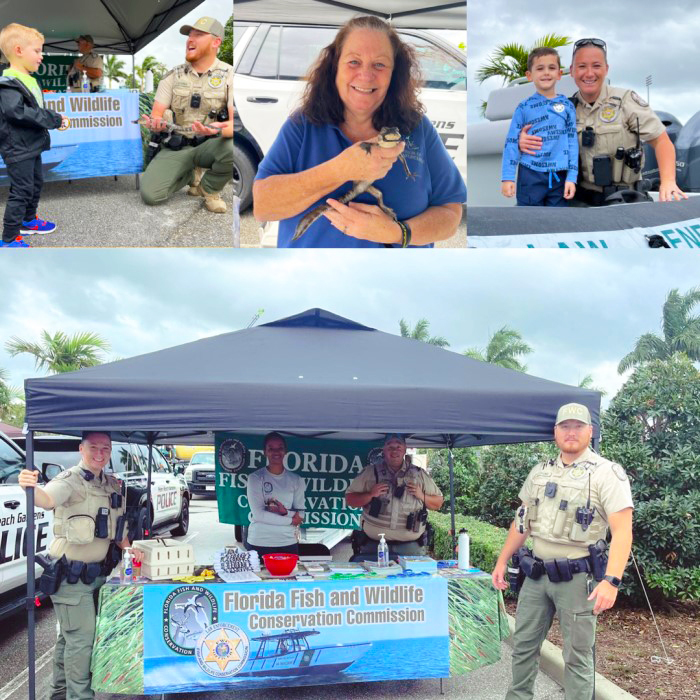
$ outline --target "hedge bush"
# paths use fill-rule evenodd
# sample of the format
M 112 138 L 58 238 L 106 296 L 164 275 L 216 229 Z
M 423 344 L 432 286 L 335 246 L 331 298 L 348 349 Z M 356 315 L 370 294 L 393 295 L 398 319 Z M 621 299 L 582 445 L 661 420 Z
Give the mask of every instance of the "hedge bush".
M 601 450 L 604 456 L 623 465 L 629 475 L 635 507 L 633 552 L 652 597 L 700 601 L 700 374 L 687 357 L 679 354 L 665 361 L 657 360 L 637 369 L 614 398 L 603 417 Z M 624 577 L 622 592 L 641 598 L 641 587 L 635 573 Z

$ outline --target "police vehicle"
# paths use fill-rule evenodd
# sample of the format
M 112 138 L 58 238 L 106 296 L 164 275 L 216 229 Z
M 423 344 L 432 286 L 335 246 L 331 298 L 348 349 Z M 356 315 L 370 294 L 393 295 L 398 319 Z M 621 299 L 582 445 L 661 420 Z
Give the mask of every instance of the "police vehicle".
M 339 27 L 298 24 L 292 25 L 234 21 L 234 193 L 241 199 L 241 212 L 252 204 L 252 187 L 258 164 L 272 144 L 284 122 L 296 106 L 305 86 L 303 77 L 322 49 L 333 41 Z M 466 182 L 466 54 L 433 33 L 410 29 L 396 29 L 403 40 L 413 46 L 420 60 L 424 81 L 420 97 L 432 122 Z
M 0 433 L 0 619 L 22 609 L 26 593 L 27 575 L 26 552 L 26 496 L 18 482 L 19 473 L 25 464 L 25 455 L 19 447 L 2 433 Z M 35 551 L 39 553 L 46 552 L 52 535 L 53 512 L 37 508 L 35 512 Z M 45 483 L 62 470 L 59 466 L 44 465 L 39 477 L 40 483 Z M 37 580 L 43 571 L 37 564 L 36 571 Z
M 189 509 L 190 493 L 184 478 L 176 473 L 158 448 L 154 447 L 151 486 L 151 528 L 154 533 L 169 531 L 177 537 L 187 534 L 189 523 Z M 143 445 L 113 441 L 111 461 L 105 470 L 126 484 L 128 518 L 130 539 L 142 539 L 147 529 L 147 518 L 149 514 L 147 507 L 148 448 Z M 41 470 L 45 464 L 55 463 L 66 469 L 76 465 L 80 460 L 79 446 L 81 438 L 66 436 L 39 436 L 34 437 L 35 463 Z M 26 438 L 18 438 L 17 442 L 23 447 Z

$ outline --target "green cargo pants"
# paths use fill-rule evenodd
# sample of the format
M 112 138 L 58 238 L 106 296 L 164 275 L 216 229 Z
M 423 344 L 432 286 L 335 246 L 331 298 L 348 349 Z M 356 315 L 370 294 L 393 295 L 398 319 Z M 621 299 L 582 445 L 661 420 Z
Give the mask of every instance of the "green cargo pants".
M 200 183 L 205 191 L 212 194 L 220 192 L 233 176 L 233 139 L 220 137 L 209 139 L 197 147 L 187 146 L 178 151 L 173 151 L 163 147 L 140 177 L 140 193 L 145 204 L 152 205 L 163 203 L 175 192 L 189 184 L 195 167 L 201 167 L 207 170 Z
M 52 682 L 49 696 L 51 700 L 91 700 L 95 697 L 91 687 L 91 678 L 90 665 L 95 633 L 96 615 L 94 594 L 105 581 L 104 577 L 100 577 L 91 584 L 87 585 L 79 581 L 73 585 L 63 581 L 56 594 L 50 596 L 58 620 L 59 630 L 54 652 Z
M 526 578 L 519 594 L 513 643 L 512 666 L 513 679 L 505 700 L 532 700 L 541 646 L 550 628 L 556 610 L 563 640 L 563 658 L 565 663 L 564 684 L 566 700 L 590 700 L 593 692 L 593 647 L 595 639 L 596 617 L 593 613 L 594 601 L 588 601 L 587 574 L 582 573 L 574 575 L 570 582 L 551 583 L 546 575 L 537 580 Z

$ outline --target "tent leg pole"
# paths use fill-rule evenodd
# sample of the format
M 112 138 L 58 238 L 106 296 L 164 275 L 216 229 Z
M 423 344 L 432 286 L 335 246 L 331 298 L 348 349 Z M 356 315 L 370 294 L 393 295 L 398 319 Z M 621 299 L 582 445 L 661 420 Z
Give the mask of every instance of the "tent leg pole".
M 147 499 L 146 506 L 147 510 L 146 525 L 149 539 L 151 535 L 151 514 L 150 516 L 151 508 L 151 485 L 152 473 L 153 457 L 152 453 L 153 445 L 153 435 L 149 433 L 148 442 L 148 469 L 147 492 Z
M 444 695 L 443 683 L 443 679 L 441 677 L 440 680 L 440 695 Z
M 449 482 L 450 488 L 450 500 L 451 522 L 452 550 L 452 557 L 456 559 L 456 545 L 457 541 L 455 521 L 455 505 L 454 482 L 454 465 L 452 448 L 448 447 Z
M 33 487 L 25 490 L 27 507 L 26 534 L 27 574 L 27 591 L 26 604 L 28 620 L 28 694 L 29 700 L 35 700 L 35 584 L 35 530 L 34 515 L 35 495 Z M 26 445 L 26 468 L 34 471 L 33 438 L 33 430 L 28 430 Z

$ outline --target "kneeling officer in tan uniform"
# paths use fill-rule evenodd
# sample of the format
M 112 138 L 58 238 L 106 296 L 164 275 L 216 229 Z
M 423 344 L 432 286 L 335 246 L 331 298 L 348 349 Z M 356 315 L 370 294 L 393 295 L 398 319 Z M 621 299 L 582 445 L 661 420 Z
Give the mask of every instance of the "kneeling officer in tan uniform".
M 189 194 L 202 196 L 208 210 L 217 213 L 226 212 L 226 205 L 220 194 L 233 175 L 233 67 L 217 59 L 216 54 L 224 35 L 223 25 L 215 19 L 203 17 L 193 24 L 180 27 L 180 33 L 187 36 L 185 64 L 179 65 L 164 76 L 158 86 L 151 115 L 144 119 L 146 126 L 156 133 L 168 130 L 164 122 L 172 121 L 179 127 L 186 129 L 186 134 L 176 132 L 160 137 L 161 149 L 147 167 L 141 179 L 140 191 L 143 201 L 150 205 L 162 203 L 176 191 L 189 184 Z
M 629 480 L 621 466 L 603 458 L 589 448 L 592 432 L 590 413 L 584 405 L 572 403 L 559 408 L 553 436 L 560 452 L 557 459 L 536 465 L 529 474 L 519 494 L 522 502 L 492 574 L 493 585 L 503 591 L 508 585 L 505 580 L 507 562 L 517 551 L 520 561 L 520 569 L 526 577 L 519 595 L 512 658 L 513 679 L 506 700 L 528 700 L 532 699 L 540 648 L 550 628 L 555 610 L 559 619 L 563 642 L 565 696 L 567 700 L 588 700 L 592 695 L 594 684 L 594 651 L 596 615 L 614 605 L 631 548 L 633 505 Z M 609 527 L 612 535 L 608 557 L 605 553 L 605 537 Z M 533 542 L 532 552 L 522 546 L 531 534 Z
M 80 445 L 81 461 L 78 465 L 60 474 L 44 487 L 37 486 L 37 470 L 22 470 L 18 483 L 24 488 L 34 488 L 36 506 L 54 511 L 54 539 L 49 547 L 50 566 L 46 566 L 40 584 L 41 590 L 50 594 L 59 624 L 59 631 L 54 654 L 52 683 L 50 693 L 51 700 L 91 700 L 94 696 L 91 686 L 90 663 L 96 625 L 95 595 L 120 557 L 119 550 L 131 546 L 125 531 L 125 495 L 119 481 L 113 476 L 102 473 L 111 456 L 111 440 L 109 434 L 98 432 L 86 432 Z M 135 549 L 133 559 L 141 561 L 142 553 Z

